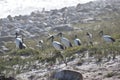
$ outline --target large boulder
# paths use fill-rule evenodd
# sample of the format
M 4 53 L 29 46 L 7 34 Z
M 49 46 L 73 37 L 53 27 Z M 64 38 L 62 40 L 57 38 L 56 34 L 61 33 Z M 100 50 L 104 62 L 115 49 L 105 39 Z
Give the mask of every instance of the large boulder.
M 51 74 L 50 79 L 51 80 L 55 80 L 53 79 L 58 80 L 83 80 L 83 77 L 81 73 L 76 71 L 70 70 L 60 70 L 62 71 L 53 72 L 53 74 Z
M 67 24 L 61 24 L 63 25 L 58 25 L 50 30 L 55 31 L 73 31 L 74 29 L 74 28 L 70 26 L 72 25 Z
M 4 75 L 0 75 L 0 80 L 17 80 L 13 77 L 5 77 Z

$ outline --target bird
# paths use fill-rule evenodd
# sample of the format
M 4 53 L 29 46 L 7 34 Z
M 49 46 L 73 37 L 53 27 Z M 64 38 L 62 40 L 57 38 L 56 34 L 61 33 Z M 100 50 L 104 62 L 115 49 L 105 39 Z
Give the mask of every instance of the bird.
M 63 45 L 59 42 L 58 41 L 54 41 L 55 36 L 52 35 L 51 34 L 47 40 L 50 40 L 51 38 L 52 46 L 57 50 L 61 52 L 57 54 L 59 54 L 59 55 L 63 60 L 66 66 L 67 66 L 66 58 L 65 60 L 64 57 L 61 53 L 63 53 L 60 51 L 63 51 L 65 49 Z
M 44 50 L 44 42 L 41 38 L 41 40 L 39 40 L 39 44 L 38 47 L 42 50 Z
M 107 42 L 108 42 L 112 43 L 116 41 L 116 40 L 109 35 L 104 35 L 103 31 L 101 31 L 100 30 L 99 35 L 102 36 L 102 37 L 106 43 Z
M 51 38 L 52 45 L 55 49 L 61 51 L 59 50 L 64 50 L 64 46 L 59 42 L 58 41 L 54 41 L 54 36 L 52 35 L 46 40 L 50 40 Z
M 43 44 L 43 40 L 39 40 L 39 44 Z
M 72 45 L 70 41 L 68 40 L 70 39 L 68 39 L 64 37 L 63 38 L 63 34 L 64 33 L 60 32 L 56 35 L 61 37 L 61 43 L 66 47 L 64 48 L 72 47 Z
M 43 40 L 39 40 L 39 46 L 43 47 L 42 46 L 44 42 L 43 41 Z
M 91 43 L 89 44 L 93 46 L 93 39 L 92 41 L 93 35 L 91 33 L 87 32 L 86 34 L 88 38 L 88 42 Z
M 86 34 L 90 40 L 91 38 L 92 40 L 92 36 L 93 37 L 91 33 L 87 32 Z
M 39 49 L 43 50 L 44 48 L 44 43 L 42 39 L 40 40 L 39 40 L 37 45 L 36 45 Z
M 77 35 L 75 35 L 75 37 L 74 42 L 76 46 L 80 46 L 81 44 L 81 40 L 77 38 Z
M 22 49 L 26 48 L 26 46 L 23 41 L 23 37 L 22 39 L 19 37 L 18 36 L 19 35 L 16 31 L 15 35 L 17 36 L 15 37 L 16 48 Z

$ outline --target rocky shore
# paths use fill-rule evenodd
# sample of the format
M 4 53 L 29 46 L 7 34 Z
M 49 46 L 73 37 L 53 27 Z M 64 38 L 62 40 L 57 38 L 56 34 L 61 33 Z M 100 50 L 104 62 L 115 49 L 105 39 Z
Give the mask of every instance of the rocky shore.
M 63 32 L 74 32 L 86 30 L 87 31 L 91 28 L 95 30 L 97 29 L 95 28 L 100 28 L 101 26 L 99 25 L 91 27 L 84 27 L 86 23 L 87 24 L 96 24 L 99 22 L 103 23 L 102 22 L 114 20 L 116 16 L 114 17 L 113 15 L 117 15 L 117 17 L 120 13 L 120 1 L 118 0 L 100 0 L 92 2 L 91 2 L 84 4 L 78 4 L 75 6 L 67 7 L 61 8 L 63 9 L 58 9 L 47 11 L 37 11 L 33 12 L 29 15 L 21 15 L 13 17 L 9 15 L 5 18 L 0 19 L 0 55 L 3 55 L 12 50 L 5 45 L 8 43 L 13 43 L 15 38 L 15 32 L 19 32 L 18 33 L 23 35 L 25 39 L 26 40 L 27 40 L 31 39 L 35 41 L 39 38 L 40 39 L 46 38 L 50 33 Z M 56 79 L 60 80 L 64 80 L 63 77 L 67 80 L 73 80 L 72 78 L 73 78 L 77 77 L 74 80 L 120 80 L 120 57 L 118 54 L 114 59 L 110 58 L 111 59 L 105 58 L 99 62 L 93 57 L 87 56 L 81 57 L 84 55 L 82 54 L 86 55 L 90 52 L 87 53 L 87 50 L 83 53 L 76 54 L 72 55 L 76 57 L 74 58 L 76 59 L 68 60 L 68 66 L 66 66 L 62 63 L 53 65 L 43 64 L 36 61 L 35 65 L 32 65 L 30 70 L 28 71 L 30 72 L 25 72 L 15 75 L 17 74 L 11 74 L 15 77 L 8 77 L 5 79 L 5 76 L 0 76 L 0 80 L 48 80 L 56 80 Z M 8 58 L 8 54 L 6 57 L 8 61 L 13 60 L 10 58 Z M 15 65 L 14 68 L 19 67 L 18 65 Z M 102 27 L 106 28 L 106 24 Z M 76 25 L 81 24 L 83 25 L 78 26 Z M 104 17 L 100 17 L 104 15 L 106 15 Z M 82 63 L 81 60 L 85 60 Z M 29 48 L 34 48 L 30 46 Z M 22 56 L 22 58 L 26 58 L 24 57 Z M 109 16 L 107 15 L 111 15 L 112 16 Z M 117 25 L 117 22 L 116 24 L 113 25 Z M 111 13 L 115 12 L 114 13 L 114 14 Z M 70 75 L 69 77 L 67 76 Z

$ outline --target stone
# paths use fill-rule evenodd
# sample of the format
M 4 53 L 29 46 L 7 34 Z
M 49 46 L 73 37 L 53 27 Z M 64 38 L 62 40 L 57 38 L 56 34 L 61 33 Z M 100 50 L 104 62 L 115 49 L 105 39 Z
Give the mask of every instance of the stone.
M 54 80 L 83 80 L 83 75 L 79 72 L 71 70 L 60 70 L 62 71 L 54 72 L 50 77 L 50 79 L 52 80 L 56 79 Z

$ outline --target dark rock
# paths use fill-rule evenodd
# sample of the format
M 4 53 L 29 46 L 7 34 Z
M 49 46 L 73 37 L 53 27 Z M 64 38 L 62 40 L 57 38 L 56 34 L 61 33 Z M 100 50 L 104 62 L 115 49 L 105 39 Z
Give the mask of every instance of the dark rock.
M 0 80 L 17 80 L 13 77 L 5 77 L 4 75 L 0 75 Z
M 60 80 L 83 80 L 83 78 L 82 74 L 76 71 L 70 70 L 64 70 L 60 71 L 53 73 L 50 77 L 51 80 L 55 79 Z
M 13 20 L 13 19 L 10 14 L 9 16 L 8 14 L 7 18 L 10 19 L 8 20 L 12 22 Z

